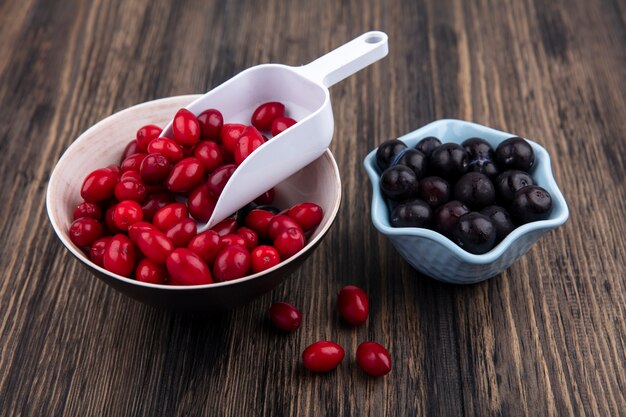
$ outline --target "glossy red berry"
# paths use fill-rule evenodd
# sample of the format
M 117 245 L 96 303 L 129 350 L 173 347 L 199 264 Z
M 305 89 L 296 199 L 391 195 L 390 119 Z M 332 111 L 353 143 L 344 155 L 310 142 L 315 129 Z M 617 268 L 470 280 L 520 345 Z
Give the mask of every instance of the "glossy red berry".
M 171 163 L 175 163 L 183 159 L 184 155 L 183 150 L 180 145 L 171 139 L 162 137 L 152 140 L 149 144 L 147 150 L 148 153 L 157 153 L 162 155 L 166 157 Z
M 316 204 L 307 202 L 301 203 L 294 206 L 288 210 L 287 215 L 298 223 L 302 228 L 304 232 L 307 232 L 313 230 L 321 223 L 324 214 L 322 208 Z
M 73 221 L 82 217 L 89 217 L 98 220 L 102 220 L 102 211 L 98 205 L 91 203 L 87 202 L 83 202 L 78 204 L 73 213 Z
M 272 121 L 271 128 L 271 132 L 273 136 L 275 136 L 281 133 L 286 130 L 290 127 L 297 123 L 294 119 L 287 117 L 278 117 Z
M 104 217 L 104 219 L 107 231 L 112 234 L 116 234 L 122 232 L 122 230 L 117 227 L 114 221 L 113 217 L 115 212 L 116 204 L 112 204 L 106 211 Z
M 182 248 L 177 248 L 168 257 L 166 263 L 167 270 L 169 274 L 169 283 L 173 285 L 200 285 L 213 283 L 213 279 L 209 268 L 200 257 L 188 249 Z
M 245 246 L 248 251 L 252 251 L 256 247 L 258 246 L 258 235 L 252 230 L 246 227 L 240 227 L 236 232 L 236 234 L 243 238 L 244 242 L 245 242 Z
M 268 225 L 267 233 L 270 239 L 274 241 L 284 230 L 291 228 L 301 229 L 301 226 L 294 220 L 288 216 L 282 214 L 278 214 L 272 218 Z
M 238 245 L 242 247 L 247 249 L 246 247 L 246 243 L 245 239 L 237 234 L 228 234 L 221 237 L 221 241 L 224 247 L 235 245 Z
M 304 367 L 313 372 L 320 372 L 318 373 L 328 372 L 336 368 L 342 361 L 345 355 L 345 353 L 342 347 L 336 343 L 328 341 L 318 341 L 308 346 L 303 352 L 302 356 Z
M 172 130 L 175 142 L 183 146 L 194 146 L 198 141 L 200 137 L 200 125 L 195 115 L 188 110 L 183 108 L 178 111 L 175 116 L 172 125 Z
M 192 238 L 196 235 L 197 231 L 197 224 L 193 219 L 187 218 L 170 228 L 166 233 L 166 236 L 172 241 L 175 247 L 186 247 Z
M 305 240 L 304 235 L 300 228 L 288 228 L 280 233 L 274 241 L 274 246 L 278 252 L 282 260 L 285 260 L 298 253 L 305 245 Z
M 146 152 L 148 148 L 149 143 L 153 140 L 159 137 L 162 132 L 161 128 L 155 125 L 145 125 L 138 130 L 136 134 L 136 142 L 138 147 L 142 152 Z
M 229 165 L 224 165 L 216 169 L 209 177 L 207 184 L 211 193 L 216 200 L 219 197 L 227 183 L 237 167 L 235 164 L 227 164 Z
M 165 156 L 159 153 L 151 153 L 146 156 L 140 165 L 139 172 L 142 180 L 149 185 L 157 185 L 163 182 L 167 177 L 170 172 L 171 166 L 169 159 Z
M 192 238 L 187 246 L 187 248 L 193 252 L 209 265 L 212 265 L 215 259 L 223 247 L 220 236 L 214 230 L 208 230 L 198 234 Z
M 216 232 L 221 237 L 222 237 L 228 234 L 233 234 L 236 232 L 238 224 L 237 223 L 236 218 L 231 217 L 224 220 L 220 222 L 214 226 L 210 229 Z
M 137 245 L 137 240 L 141 232 L 147 231 L 158 230 L 155 226 L 145 221 L 141 221 L 133 224 L 129 226 L 128 231 L 128 235 L 130 239 L 133 244 Z
M 119 174 L 112 170 L 105 168 L 101 169 L 98 169 L 88 174 L 83 183 L 81 189 L 81 197 L 88 202 L 95 203 L 107 200 L 113 197 L 115 187 L 118 181 Z
M 104 253 L 109 242 L 112 237 L 108 237 L 103 237 L 94 241 L 91 245 L 89 253 L 89 259 L 95 264 L 103 268 L 103 259 Z
M 200 114 L 197 118 L 200 124 L 201 134 L 202 139 L 219 140 L 223 124 L 223 117 L 220 111 L 213 109 L 207 109 Z
M 156 212 L 152 221 L 154 226 L 164 232 L 188 217 L 187 207 L 182 203 L 176 202 L 167 205 Z
M 136 239 L 136 243 L 141 252 L 149 259 L 158 264 L 164 264 L 169 255 L 175 248 L 171 240 L 162 232 L 156 229 L 152 229 L 150 230 L 144 230 L 138 233 Z
M 340 290 L 338 297 L 338 309 L 345 321 L 353 325 L 359 325 L 365 322 L 367 319 L 369 311 L 369 305 L 368 298 L 364 290 L 355 286 L 345 286 Z
M 167 189 L 173 192 L 180 193 L 188 192 L 198 185 L 204 178 L 204 166 L 195 157 L 190 157 L 182 160 L 175 165 L 171 170 L 166 180 Z
M 115 210 L 113 214 L 113 220 L 117 228 L 123 231 L 127 231 L 129 226 L 135 223 L 142 221 L 143 217 L 143 212 L 141 206 L 138 202 L 131 200 L 126 200 L 117 204 Z
M 210 219 L 216 204 L 216 200 L 210 192 L 207 183 L 204 184 L 200 184 L 189 193 L 187 204 L 190 215 L 202 222 L 206 222 Z
M 219 282 L 228 281 L 240 278 L 247 275 L 250 265 L 250 254 L 243 246 L 237 245 L 233 245 L 223 248 L 216 258 L 213 265 L 213 275 L 216 281 Z
M 111 272 L 128 278 L 134 271 L 136 258 L 135 249 L 129 238 L 125 235 L 121 234 L 117 234 L 111 238 L 105 250 L 103 257 L 103 264 L 104 268 Z
M 267 102 L 260 105 L 254 112 L 252 116 L 251 121 L 252 125 L 259 130 L 265 131 L 269 131 L 271 127 L 273 121 L 278 117 L 284 116 L 285 111 L 285 107 L 282 103 L 278 102 Z
M 126 179 L 119 182 L 118 183 L 115 188 L 114 191 L 115 198 L 120 201 L 131 200 L 139 202 L 143 202 L 147 195 L 147 189 L 144 183 L 138 180 L 130 179 Z
M 274 302 L 269 309 L 269 317 L 274 326 L 281 330 L 288 332 L 292 332 L 296 330 L 301 326 L 302 318 L 301 312 L 297 308 L 290 304 L 285 302 Z
M 120 163 L 133 154 L 145 152 L 146 149 L 141 149 L 138 144 L 136 140 L 131 140 L 126 146 L 122 154 L 120 159 Z
M 144 215 L 144 220 L 148 221 L 152 221 L 155 214 L 159 210 L 169 204 L 173 203 L 174 199 L 172 195 L 168 192 L 158 192 L 148 196 L 144 202 L 142 208 Z
M 253 249 L 251 253 L 251 269 L 253 273 L 257 273 L 271 268 L 280 263 L 280 256 L 278 252 L 274 247 L 266 245 L 262 245 Z
M 139 172 L 141 163 L 147 155 L 146 153 L 136 153 L 126 158 L 120 165 L 120 172 L 123 173 L 128 171 L 132 171 Z
M 391 358 L 389 352 L 380 344 L 373 342 L 363 342 L 358 346 L 356 356 L 358 365 L 368 374 L 376 377 L 388 374 L 391 370 Z
M 220 136 L 223 145 L 226 151 L 232 155 L 234 153 L 237 141 L 241 136 L 246 127 L 245 125 L 241 124 L 224 124 L 222 128 Z
M 157 264 L 146 258 L 143 258 L 138 264 L 135 273 L 135 277 L 138 281 L 147 283 L 158 284 L 166 284 L 167 278 L 167 270 L 164 264 Z
M 258 236 L 263 237 L 268 237 L 268 227 L 270 222 L 274 216 L 274 214 L 268 211 L 259 209 L 253 209 L 248 214 L 245 219 L 246 226 L 256 232 Z
M 194 156 L 204 165 L 206 173 L 210 173 L 222 165 L 223 161 L 222 151 L 220 147 L 217 143 L 210 141 L 202 141 L 194 148 Z
M 265 142 L 259 131 L 254 126 L 248 126 L 242 133 L 242 134 L 237 141 L 233 154 L 234 154 L 235 163 L 239 165 L 252 153 Z
M 83 217 L 73 221 L 69 229 L 69 236 L 71 241 L 76 245 L 80 247 L 88 247 L 97 239 L 101 237 L 103 233 L 103 228 L 100 222 L 90 217 Z

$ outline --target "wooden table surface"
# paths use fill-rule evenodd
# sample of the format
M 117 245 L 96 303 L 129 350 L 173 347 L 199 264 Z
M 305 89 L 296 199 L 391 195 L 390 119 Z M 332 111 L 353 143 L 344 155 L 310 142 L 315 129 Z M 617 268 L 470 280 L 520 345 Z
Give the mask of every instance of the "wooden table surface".
M 517 415 L 548 416 L 573 415 L 626 416 L 626 158 L 626 3 L 619 0 L 572 1 L 527 0 L 506 2 L 457 0 L 302 2 L 122 0 L 0 1 L 0 368 L 0 416 L 165 416 L 288 415 L 292 416 Z M 271 61 L 299 66 L 369 29 L 381 29 L 389 34 L 390 53 L 386 59 L 331 88 L 336 125 L 332 149 L 340 167 L 344 196 L 338 219 L 321 245 L 302 268 L 276 290 L 239 309 L 219 315 L 188 315 L 155 310 L 122 296 L 89 274 L 58 241 L 46 217 L 45 194 L 48 178 L 58 158 L 79 134 L 107 115 L 137 103 L 167 96 L 203 92 L 250 66 Z M 553 172 L 569 204 L 571 216 L 566 225 L 547 235 L 509 270 L 486 282 L 469 286 L 446 285 L 416 273 L 369 223 L 370 188 L 361 161 L 370 148 L 435 120 L 448 117 L 470 120 L 537 140 L 554 156 Z M 338 370 L 321 376 L 304 371 L 299 355 L 307 345 L 322 338 L 342 343 L 348 355 Z M 345 284 L 358 284 L 370 294 L 371 313 L 367 324 L 353 329 L 339 321 L 334 294 Z M 367 339 L 387 345 L 393 357 L 393 370 L 386 378 L 369 378 L 354 364 L 356 346 Z M 303 328 L 286 336 L 273 331 L 265 317 L 273 300 L 285 300 L 300 307 L 305 317 Z

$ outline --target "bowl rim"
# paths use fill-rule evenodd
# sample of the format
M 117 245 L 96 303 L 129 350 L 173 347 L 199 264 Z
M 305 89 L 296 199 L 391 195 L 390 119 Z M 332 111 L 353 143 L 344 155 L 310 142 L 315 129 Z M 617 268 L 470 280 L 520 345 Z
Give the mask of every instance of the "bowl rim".
M 426 238 L 438 243 L 445 247 L 454 255 L 466 262 L 474 264 L 488 264 L 494 262 L 510 249 L 514 242 L 523 236 L 535 231 L 546 229 L 553 229 L 565 223 L 569 215 L 569 210 L 563 195 L 556 182 L 552 173 L 550 156 L 546 149 L 534 141 L 524 138 L 530 143 L 535 153 L 541 156 L 537 159 L 542 162 L 535 166 L 536 174 L 540 171 L 545 179 L 544 187 L 559 204 L 553 204 L 553 210 L 549 219 L 531 222 L 515 228 L 510 234 L 491 250 L 483 254 L 473 254 L 464 250 L 444 235 L 430 229 L 410 227 L 393 228 L 382 219 L 388 218 L 388 210 L 378 184 L 380 179 L 375 159 L 377 148 L 368 153 L 364 160 L 364 165 L 372 184 L 373 191 L 372 195 L 371 214 L 372 222 L 378 231 L 390 237 L 396 237 L 405 236 Z M 518 136 L 479 124 L 457 119 L 439 119 L 417 129 L 398 138 L 403 141 L 412 140 L 416 138 L 430 136 L 429 131 L 444 125 L 454 125 L 461 128 L 468 127 L 510 137 Z
M 140 103 L 111 114 L 90 127 L 78 136 L 63 153 L 55 165 L 48 182 L 46 193 L 46 211 L 50 222 L 57 236 L 63 244 L 75 257 L 88 266 L 107 276 L 125 283 L 141 287 L 179 291 L 218 288 L 237 284 L 258 278 L 277 270 L 294 261 L 314 247 L 325 235 L 333 223 L 338 213 L 342 196 L 342 189 L 340 175 L 337 163 L 332 153 L 328 148 L 314 163 L 321 158 L 327 158 L 331 164 L 335 188 L 337 192 L 330 211 L 328 219 L 316 236 L 312 239 L 295 255 L 266 270 L 239 278 L 234 280 L 197 285 L 176 285 L 147 283 L 113 273 L 95 264 L 69 239 L 69 235 L 63 231 L 53 209 L 54 191 L 60 175 L 58 168 L 62 161 L 68 159 L 73 150 L 79 148 L 81 142 L 87 139 L 91 132 L 111 122 L 112 118 L 118 116 L 163 102 L 179 100 L 190 102 L 201 95 L 194 94 L 167 97 Z

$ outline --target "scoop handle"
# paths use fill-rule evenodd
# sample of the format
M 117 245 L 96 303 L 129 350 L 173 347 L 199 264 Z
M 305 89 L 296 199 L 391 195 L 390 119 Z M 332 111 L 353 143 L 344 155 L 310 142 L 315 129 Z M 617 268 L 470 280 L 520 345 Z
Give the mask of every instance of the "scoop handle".
M 386 33 L 378 31 L 371 31 L 365 33 L 332 51 L 306 65 L 296 68 L 296 71 L 307 78 L 326 87 L 330 87 L 384 57 L 388 54 L 388 37 Z

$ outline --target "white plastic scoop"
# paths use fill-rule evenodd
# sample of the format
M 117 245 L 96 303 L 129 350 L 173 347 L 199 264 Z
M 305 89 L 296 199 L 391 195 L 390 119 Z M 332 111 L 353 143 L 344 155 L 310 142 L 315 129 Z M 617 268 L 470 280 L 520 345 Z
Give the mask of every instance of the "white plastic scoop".
M 212 215 L 206 224 L 198 226 L 198 232 L 206 230 L 231 215 L 251 201 L 321 156 L 328 147 L 332 139 L 334 124 L 328 88 L 338 82 L 384 57 L 388 52 L 387 34 L 373 30 L 364 34 L 306 65 L 299 67 L 294 67 L 277 64 L 267 64 L 255 66 L 244 71 L 210 91 L 186 107 L 190 111 L 196 115 L 211 107 L 222 111 L 225 123 L 241 123 L 249 125 L 252 113 L 260 104 L 270 101 L 279 101 L 286 105 L 287 115 L 298 121 L 295 125 L 266 142 L 245 159 L 230 178 L 218 200 Z M 162 136 L 171 137 L 171 123 L 163 129 Z

